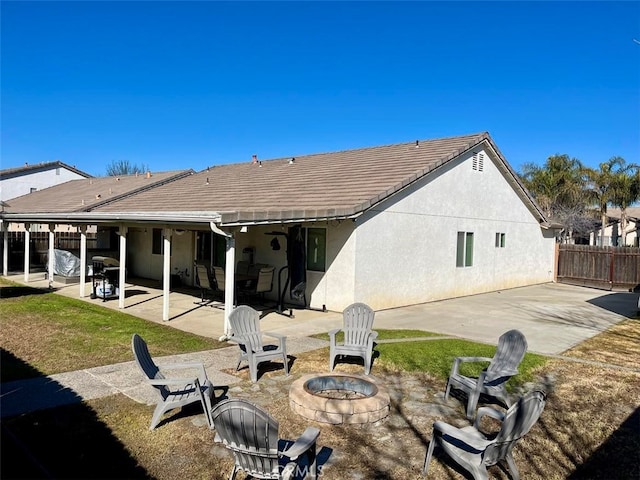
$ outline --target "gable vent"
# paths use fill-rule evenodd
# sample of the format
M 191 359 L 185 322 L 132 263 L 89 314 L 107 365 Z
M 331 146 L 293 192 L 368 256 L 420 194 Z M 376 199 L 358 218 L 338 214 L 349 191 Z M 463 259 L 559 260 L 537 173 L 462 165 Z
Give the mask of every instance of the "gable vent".
M 472 169 L 478 171 L 483 171 L 484 155 L 484 153 L 474 153 L 472 159 Z

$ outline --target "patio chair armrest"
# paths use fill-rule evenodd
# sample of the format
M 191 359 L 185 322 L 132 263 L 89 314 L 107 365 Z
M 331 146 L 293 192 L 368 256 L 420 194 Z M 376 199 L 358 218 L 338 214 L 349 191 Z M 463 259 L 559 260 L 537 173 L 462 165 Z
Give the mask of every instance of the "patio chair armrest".
M 480 424 L 483 417 L 487 416 L 495 419 L 503 423 L 505 416 L 506 415 L 502 412 L 490 407 L 480 407 L 477 412 L 477 415 L 474 424 L 474 428 L 480 432 Z
M 490 363 L 492 359 L 485 357 L 456 357 L 454 360 L 451 371 L 450 376 L 453 376 L 458 374 L 459 367 L 461 363 L 474 363 L 485 362 Z
M 516 368 L 504 368 L 506 369 L 498 370 L 494 370 L 491 372 L 493 377 L 510 377 L 518 374 L 518 369 Z
M 370 345 L 376 340 L 378 336 L 378 332 L 373 330 L 368 334 L 368 338 L 367 340 L 369 345 Z
M 490 363 L 492 360 L 492 358 L 486 357 L 457 357 L 456 360 L 458 360 L 460 363 L 465 362 L 470 363 L 468 362 L 473 362 L 477 363 L 482 362 L 486 362 Z
M 185 377 L 183 378 L 178 378 L 152 379 L 148 380 L 151 385 L 155 386 L 159 386 L 166 385 L 166 386 L 173 385 L 180 385 L 193 384 L 197 387 L 201 386 L 198 378 L 191 378 Z
M 328 333 L 329 337 L 330 345 L 335 345 L 337 344 L 336 335 L 343 329 L 339 328 L 337 328 L 330 330 Z
M 157 367 L 161 370 L 186 369 L 193 369 L 198 370 L 199 374 L 198 377 L 202 383 L 203 382 L 208 379 L 206 371 L 203 362 L 183 362 L 179 363 L 174 363 L 170 364 L 160 365 Z
M 319 429 L 315 427 L 307 427 L 301 436 L 296 440 L 294 444 L 280 453 L 282 455 L 294 460 L 315 446 L 315 444 L 320 433 Z
M 237 335 L 231 335 L 231 336 L 227 338 L 227 341 L 234 343 L 238 345 L 244 345 L 248 342 L 241 337 Z
M 278 339 L 280 346 L 284 349 L 286 345 L 286 338 L 288 338 L 284 335 L 272 332 L 263 332 L 263 335 Z
M 455 445 L 456 447 L 472 453 L 480 453 L 484 451 L 488 442 L 485 438 L 480 438 L 452 425 L 442 421 L 438 421 L 433 424 L 433 436 L 438 435 L 442 441 Z

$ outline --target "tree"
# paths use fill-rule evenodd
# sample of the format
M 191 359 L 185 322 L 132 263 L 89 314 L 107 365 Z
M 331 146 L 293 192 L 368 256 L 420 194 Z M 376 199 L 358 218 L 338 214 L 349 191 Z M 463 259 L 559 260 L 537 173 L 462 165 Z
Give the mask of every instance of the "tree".
M 601 221 L 600 244 L 604 246 L 605 231 L 607 220 L 607 206 L 616 204 L 616 200 L 625 204 L 624 209 L 628 206 L 625 199 L 629 197 L 623 193 L 625 180 L 622 179 L 629 166 L 627 166 L 625 160 L 621 157 L 616 156 L 611 158 L 606 162 L 601 163 L 598 169 L 587 169 L 587 174 L 590 183 L 589 188 L 592 201 L 596 204 Z
M 106 168 L 106 174 L 109 176 L 130 175 L 137 174 L 143 174 L 149 170 L 148 166 L 142 165 L 133 164 L 128 160 L 113 160 Z
M 613 189 L 612 198 L 612 205 L 619 208 L 621 213 L 620 218 L 621 246 L 626 246 L 626 240 L 627 216 L 626 209 L 640 199 L 640 170 L 639 166 L 631 164 L 625 165 L 623 160 L 620 169 L 614 174 L 612 189 Z
M 525 186 L 534 197 L 548 218 L 552 218 L 564 226 L 563 236 L 570 238 L 574 232 L 584 233 L 592 222 L 587 211 L 588 202 L 585 193 L 587 179 L 584 167 L 580 161 L 565 154 L 561 155 L 557 154 L 549 157 L 542 167 L 531 163 L 525 164 L 520 176 Z

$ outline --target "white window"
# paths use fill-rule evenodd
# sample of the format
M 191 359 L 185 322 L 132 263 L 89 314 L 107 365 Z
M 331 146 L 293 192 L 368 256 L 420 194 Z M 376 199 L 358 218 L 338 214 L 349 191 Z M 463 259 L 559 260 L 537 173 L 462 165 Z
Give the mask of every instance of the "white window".
M 496 232 L 495 237 L 495 247 L 498 248 L 504 248 L 505 246 L 505 241 L 506 233 Z
M 473 265 L 473 254 L 474 232 L 457 232 L 457 241 L 456 264 L 457 267 L 469 267 Z

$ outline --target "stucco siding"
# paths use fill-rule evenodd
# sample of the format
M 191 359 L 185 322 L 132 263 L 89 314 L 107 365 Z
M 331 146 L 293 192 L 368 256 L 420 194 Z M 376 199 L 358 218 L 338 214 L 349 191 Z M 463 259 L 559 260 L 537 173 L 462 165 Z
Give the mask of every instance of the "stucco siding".
M 127 237 L 127 270 L 132 276 L 162 281 L 163 275 L 163 265 L 164 259 L 162 254 L 153 254 L 153 228 L 130 227 Z M 193 260 L 193 231 L 184 231 L 180 236 L 173 231 L 172 238 L 172 249 L 170 273 L 181 277 L 181 281 L 186 285 L 194 285 L 192 270 Z
M 311 307 L 318 308 L 325 304 L 328 309 L 339 312 L 354 301 L 356 279 L 355 274 L 355 248 L 354 223 L 349 220 L 338 222 L 330 222 L 327 228 L 327 259 L 326 272 L 311 292 Z M 318 278 L 320 274 L 313 272 L 307 272 L 308 278 Z
M 553 279 L 554 238 L 552 233 L 545 233 L 486 151 L 484 155 L 483 171 L 473 170 L 471 156 L 450 163 L 444 168 L 359 219 L 356 231 L 355 300 L 367 302 L 375 309 L 395 307 L 549 281 Z M 472 232 L 474 237 L 473 264 L 467 267 L 456 267 L 457 232 Z M 505 247 L 500 249 L 495 246 L 495 233 L 505 233 Z

